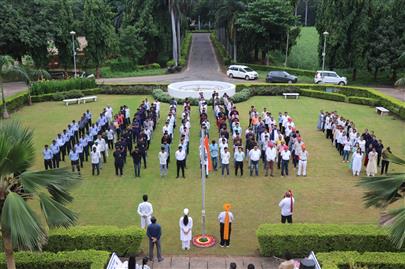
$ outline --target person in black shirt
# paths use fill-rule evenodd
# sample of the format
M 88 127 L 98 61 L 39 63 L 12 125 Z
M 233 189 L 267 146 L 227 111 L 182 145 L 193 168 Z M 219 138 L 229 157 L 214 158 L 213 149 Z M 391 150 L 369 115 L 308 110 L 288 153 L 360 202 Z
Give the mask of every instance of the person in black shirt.
M 141 158 L 141 154 L 138 148 L 136 147 L 132 152 L 131 154 L 133 161 L 135 173 L 135 177 L 140 177 Z
M 115 162 L 114 161 L 115 168 L 115 172 L 117 176 L 121 176 L 123 175 L 124 157 L 123 151 L 122 147 L 116 147 L 116 149 L 113 154 Z
M 145 170 L 147 166 L 146 161 L 146 152 L 147 144 L 143 136 L 141 136 L 138 141 L 137 146 L 142 158 L 144 162 L 144 168 Z

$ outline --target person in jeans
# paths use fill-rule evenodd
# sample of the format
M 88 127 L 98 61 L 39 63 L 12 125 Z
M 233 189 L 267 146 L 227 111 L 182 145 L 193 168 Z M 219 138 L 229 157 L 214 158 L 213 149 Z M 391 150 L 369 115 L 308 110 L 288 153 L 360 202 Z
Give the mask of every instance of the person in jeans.
M 134 167 L 135 177 L 140 177 L 141 159 L 141 154 L 138 148 L 136 146 L 135 148 L 131 154 L 133 161 Z
M 161 150 L 158 155 L 160 166 L 160 176 L 163 177 L 163 176 L 167 176 L 167 170 L 168 172 L 167 165 L 167 161 L 168 155 L 166 151 L 165 152 L 165 147 L 161 147 Z
M 209 147 L 211 157 L 212 165 L 214 170 L 217 171 L 218 157 L 218 153 L 219 149 L 218 145 L 215 140 L 212 140 L 212 142 Z
M 250 165 L 250 176 L 254 175 L 253 174 L 253 170 L 255 170 L 255 175 L 258 176 L 259 164 L 260 159 L 261 155 L 261 152 L 257 145 L 255 145 L 253 149 L 249 151 Z
M 382 151 L 382 155 L 381 170 L 381 175 L 385 174 L 383 173 L 387 174 L 389 164 L 388 155 L 393 153 L 390 151 L 390 147 L 388 147 Z
M 348 163 L 349 161 L 349 157 L 351 148 L 351 144 L 349 138 L 345 136 L 345 137 L 342 138 L 343 142 L 343 161 L 341 162 L 345 162 Z
M 93 177 L 95 174 L 95 170 L 97 170 L 97 177 L 100 173 L 100 169 L 99 165 L 101 156 L 100 152 L 98 152 L 96 148 L 93 148 L 92 152 L 90 154 L 92 166 L 92 173 Z
M 288 146 L 285 145 L 283 149 L 280 154 L 281 156 L 281 175 L 284 176 L 284 175 L 288 176 L 288 164 L 291 156 L 291 152 L 289 151 Z
M 162 234 L 160 225 L 156 223 L 157 219 L 153 216 L 151 219 L 151 224 L 148 225 L 147 230 L 147 235 L 149 239 L 149 257 L 150 261 L 153 261 L 153 257 L 154 247 L 156 244 L 158 262 L 160 262 L 164 260 L 164 259 L 161 255 L 161 248 L 160 239 Z
M 238 150 L 234 152 L 235 168 L 235 176 L 237 176 L 238 170 L 239 168 L 240 170 L 240 175 L 243 176 L 243 163 L 245 156 L 244 152 L 242 147 L 238 147 Z
M 222 172 L 222 176 L 224 176 L 224 170 L 226 170 L 228 176 L 229 174 L 229 168 L 230 156 L 230 152 L 229 152 L 227 147 L 225 147 L 223 152 L 221 154 L 221 162 Z

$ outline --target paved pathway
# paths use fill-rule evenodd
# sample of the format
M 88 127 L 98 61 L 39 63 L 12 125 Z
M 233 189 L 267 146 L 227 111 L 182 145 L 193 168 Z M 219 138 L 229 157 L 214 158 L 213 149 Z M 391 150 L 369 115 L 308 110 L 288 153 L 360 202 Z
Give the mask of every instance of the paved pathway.
M 5 83 L 3 84 L 5 96 L 10 96 L 18 93 L 22 91 L 28 88 L 24 82 L 8 82 L 10 83 Z M 0 95 L 1 97 L 1 92 Z

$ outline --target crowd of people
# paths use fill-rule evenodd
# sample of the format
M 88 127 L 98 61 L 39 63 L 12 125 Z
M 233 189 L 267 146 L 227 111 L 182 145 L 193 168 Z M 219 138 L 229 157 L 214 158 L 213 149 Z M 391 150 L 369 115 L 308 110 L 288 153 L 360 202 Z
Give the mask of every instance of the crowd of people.
M 337 114 L 336 111 L 330 112 L 324 112 L 321 110 L 318 117 L 317 128 L 320 131 L 324 132 L 326 135 L 326 139 L 330 139 L 331 142 L 342 157 L 342 161 L 348 163 L 354 176 L 360 176 L 363 165 L 366 169 L 366 176 L 375 176 L 378 172 L 377 170 L 381 163 L 381 175 L 387 174 L 389 163 L 388 156 L 391 152 L 390 147 L 384 147 L 382 140 L 377 138 L 372 130 L 365 129 L 363 133 L 360 133 L 353 121 L 347 119 L 342 116 Z

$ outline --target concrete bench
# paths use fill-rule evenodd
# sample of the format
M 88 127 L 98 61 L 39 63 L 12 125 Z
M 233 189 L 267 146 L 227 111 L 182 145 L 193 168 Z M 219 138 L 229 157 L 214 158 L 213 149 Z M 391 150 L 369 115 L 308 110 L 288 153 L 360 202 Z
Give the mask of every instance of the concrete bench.
M 80 103 L 80 99 L 76 98 L 72 98 L 74 99 L 64 99 L 63 101 L 66 106 L 67 106 L 72 103 L 74 104 L 78 104 Z
M 296 99 L 300 98 L 299 97 L 299 93 L 283 93 L 284 98 L 287 99 L 289 97 L 294 97 Z
M 85 104 L 86 102 L 97 101 L 97 96 L 86 96 L 88 97 L 84 97 L 80 98 L 79 103 L 83 103 Z
M 384 116 L 384 114 L 389 114 L 390 111 L 387 109 L 383 107 L 376 107 L 376 110 L 377 114 L 381 114 L 379 115 Z

